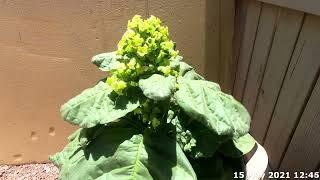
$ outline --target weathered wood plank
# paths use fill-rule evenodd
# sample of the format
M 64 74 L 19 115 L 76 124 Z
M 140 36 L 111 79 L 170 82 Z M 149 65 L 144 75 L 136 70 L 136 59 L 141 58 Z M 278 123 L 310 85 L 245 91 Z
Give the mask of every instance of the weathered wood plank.
M 222 0 L 209 0 L 211 1 L 206 1 L 206 10 L 205 15 L 206 19 L 205 26 L 205 60 L 206 58 L 205 65 L 205 75 L 207 79 L 219 83 L 219 70 L 220 48 L 220 1 Z
M 220 51 L 219 80 L 221 87 L 223 91 L 229 94 L 231 94 L 232 91 L 236 68 L 236 61 L 233 57 L 232 53 L 233 43 L 234 30 L 235 10 L 235 0 L 220 0 Z
M 320 146 L 320 134 L 319 136 L 320 128 L 320 78 L 318 78 L 317 82 L 313 90 L 312 94 L 300 120 L 299 124 L 296 130 L 283 160 L 280 167 L 280 171 L 287 171 L 291 172 L 298 171 L 310 172 L 316 170 L 317 166 L 320 161 L 320 156 L 319 152 Z
M 320 15 L 320 1 L 318 0 L 257 0 L 264 2 L 269 3 L 283 7 L 287 7 L 288 8 L 297 10 L 313 14 L 318 15 Z
M 248 6 L 249 0 L 242 0 L 240 1 L 235 1 L 236 10 L 235 11 L 235 25 L 234 30 L 233 49 L 233 59 L 234 59 L 236 63 L 235 67 L 235 71 L 237 71 L 239 55 L 240 53 L 241 44 L 245 26 L 244 25 L 245 20 Z M 236 77 L 236 73 L 234 76 L 233 83 L 232 91 L 233 93 Z
M 296 42 L 302 25 L 303 17 L 303 13 L 298 11 L 286 9 L 281 9 L 281 11 L 277 29 L 274 38 L 268 61 L 261 87 L 259 93 L 255 109 L 252 120 L 251 127 L 251 131 L 255 138 L 259 143 L 263 143 L 264 138 L 272 115 L 283 80 L 293 52 L 294 48 Z
M 255 43 L 249 68 L 248 77 L 247 75 L 246 85 L 243 97 L 243 103 L 247 109 L 250 114 L 252 115 L 255 107 L 256 101 L 260 87 L 263 76 L 268 58 L 276 27 L 276 25 L 279 13 L 279 8 L 275 6 L 267 4 L 263 4 L 260 17 Z
M 241 44 L 240 55 L 239 54 L 238 64 L 235 83 L 234 86 L 233 94 L 237 100 L 241 101 L 242 99 L 244 89 L 247 76 L 248 68 L 250 63 L 252 51 L 253 48 L 256 35 L 257 28 L 261 9 L 261 3 L 253 0 L 250 0 L 247 9 L 246 19 L 244 21 L 245 26 L 244 30 L 243 37 Z
M 267 150 L 270 156 L 270 164 L 272 169 L 277 170 L 283 154 L 288 144 L 297 123 L 298 122 L 311 90 L 314 79 L 319 69 L 320 65 L 319 56 L 320 58 L 320 38 L 319 34 L 320 30 L 320 18 L 316 16 L 308 15 L 303 26 L 291 61 L 287 72 L 285 78 L 272 118 L 264 146 Z

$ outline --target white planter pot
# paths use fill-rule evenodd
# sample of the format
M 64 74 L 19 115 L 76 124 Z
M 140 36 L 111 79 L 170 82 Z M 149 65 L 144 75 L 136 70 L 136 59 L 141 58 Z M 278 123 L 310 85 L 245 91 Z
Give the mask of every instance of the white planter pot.
M 259 180 L 264 178 L 265 172 L 267 168 L 268 164 L 268 156 L 265 150 L 261 145 L 257 143 L 257 150 L 246 164 L 246 180 Z

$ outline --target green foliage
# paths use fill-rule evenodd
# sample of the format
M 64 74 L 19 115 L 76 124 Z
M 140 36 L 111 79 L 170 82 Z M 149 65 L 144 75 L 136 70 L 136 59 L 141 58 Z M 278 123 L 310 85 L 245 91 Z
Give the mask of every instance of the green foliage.
M 117 56 L 116 53 L 117 52 L 110 52 L 108 53 L 104 53 L 96 55 L 92 58 L 92 63 L 99 67 L 100 70 L 105 71 L 110 71 L 116 68 L 117 63 L 118 63 L 117 59 L 120 58 L 121 58 L 121 56 Z
M 204 78 L 200 75 L 196 73 L 193 67 L 188 64 L 184 62 L 180 62 L 179 66 L 180 66 L 179 72 L 179 76 L 183 77 L 183 79 L 198 80 L 204 80 Z
M 248 133 L 238 138 L 232 139 L 231 139 L 226 142 L 220 147 L 220 151 L 223 155 L 231 157 L 240 157 L 250 152 L 254 147 L 256 143 L 255 139 Z
M 204 125 L 210 130 L 220 135 L 229 136 L 237 138 L 245 134 L 249 131 L 250 121 L 250 117 L 248 113 L 244 107 L 231 96 L 226 94 L 222 92 L 217 84 L 210 82 L 202 80 L 185 80 L 183 79 L 179 81 L 179 89 L 175 95 L 177 102 L 182 109 L 191 117 L 198 121 Z
M 227 141 L 230 138 L 226 136 L 220 136 L 210 130 L 200 123 L 193 119 L 192 119 L 184 113 L 180 112 L 178 117 L 175 120 L 176 127 L 177 131 L 177 140 L 180 145 L 185 151 L 189 157 L 196 158 L 203 158 L 212 157 L 218 150 L 221 144 Z M 210 139 L 210 143 L 208 143 L 208 139 Z
M 175 89 L 176 81 L 175 77 L 171 76 L 165 77 L 156 73 L 148 78 L 139 80 L 139 86 L 143 92 L 144 95 L 149 98 L 157 101 L 164 100 L 170 98 L 170 97 Z
M 103 82 L 99 82 L 95 87 L 85 90 L 79 95 L 73 98 L 63 105 L 60 110 L 63 118 L 67 121 L 73 124 L 79 125 L 80 127 L 87 128 L 93 127 L 99 124 L 105 124 L 116 120 L 122 117 L 136 109 L 139 105 L 139 102 L 137 98 L 124 96 L 115 96 L 110 86 Z
M 83 134 L 84 129 L 80 130 L 62 152 L 56 154 L 50 158 L 57 165 L 63 167 L 60 172 L 60 179 L 106 179 L 110 180 L 153 179 L 165 180 L 170 179 L 179 179 L 183 178 L 188 180 L 192 180 L 196 178 L 195 172 L 183 152 L 173 139 L 165 136 L 144 136 L 125 119 L 120 123 L 115 123 L 93 129 L 92 134 L 84 133 L 88 139 L 95 138 L 85 146 L 78 145 L 81 144 L 79 136 Z
M 195 71 L 193 67 L 183 61 L 183 57 L 178 55 L 175 43 L 169 39 L 168 27 L 161 25 L 161 20 L 153 16 L 144 20 L 139 16 L 135 16 L 128 23 L 128 28 L 119 42 L 117 51 L 99 54 L 93 57 L 92 61 L 100 70 L 111 72 L 110 76 L 70 100 L 61 107 L 61 115 L 67 121 L 82 127 L 69 136 L 69 143 L 63 150 L 50 158 L 60 169 L 60 179 L 110 179 L 121 180 L 134 179 L 185 180 L 208 179 L 229 179 L 234 171 L 239 171 L 242 156 L 247 153 L 254 147 L 255 141 L 248 133 L 250 124 L 250 116 L 244 107 L 231 96 L 222 92 L 218 84 L 207 81 Z

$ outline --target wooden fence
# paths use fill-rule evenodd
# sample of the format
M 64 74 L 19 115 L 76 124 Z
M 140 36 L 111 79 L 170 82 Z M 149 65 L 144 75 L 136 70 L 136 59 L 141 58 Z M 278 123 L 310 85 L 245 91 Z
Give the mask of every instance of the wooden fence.
M 256 1 L 252 0 L 237 1 L 234 53 L 234 58 L 237 63 L 233 91 L 233 95 L 245 105 L 252 116 L 252 125 L 251 132 L 254 136 L 266 149 L 268 153 L 270 166 L 273 171 L 279 170 L 284 171 L 318 171 L 320 167 L 320 80 L 319 76 L 320 68 L 320 16 L 320 1 L 308 0 L 304 1 L 288 0 L 279 1 L 271 0 Z

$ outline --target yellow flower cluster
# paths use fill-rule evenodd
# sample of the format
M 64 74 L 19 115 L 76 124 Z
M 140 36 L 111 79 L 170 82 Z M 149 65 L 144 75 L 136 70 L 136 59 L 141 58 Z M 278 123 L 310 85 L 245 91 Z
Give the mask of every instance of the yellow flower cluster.
M 175 48 L 175 43 L 169 39 L 168 27 L 161 25 L 160 19 L 153 16 L 144 20 L 139 15 L 135 15 L 132 20 L 129 20 L 127 30 L 122 37 L 118 44 L 117 54 L 121 57 L 118 61 L 117 68 L 111 71 L 112 76 L 107 79 L 107 83 L 113 88 L 113 90 L 119 94 L 123 94 L 124 89 L 129 86 L 136 86 L 139 79 L 139 77 L 155 74 L 155 73 L 162 74 L 166 76 L 172 75 L 177 76 L 177 69 L 170 67 L 170 61 L 177 56 L 179 52 Z

